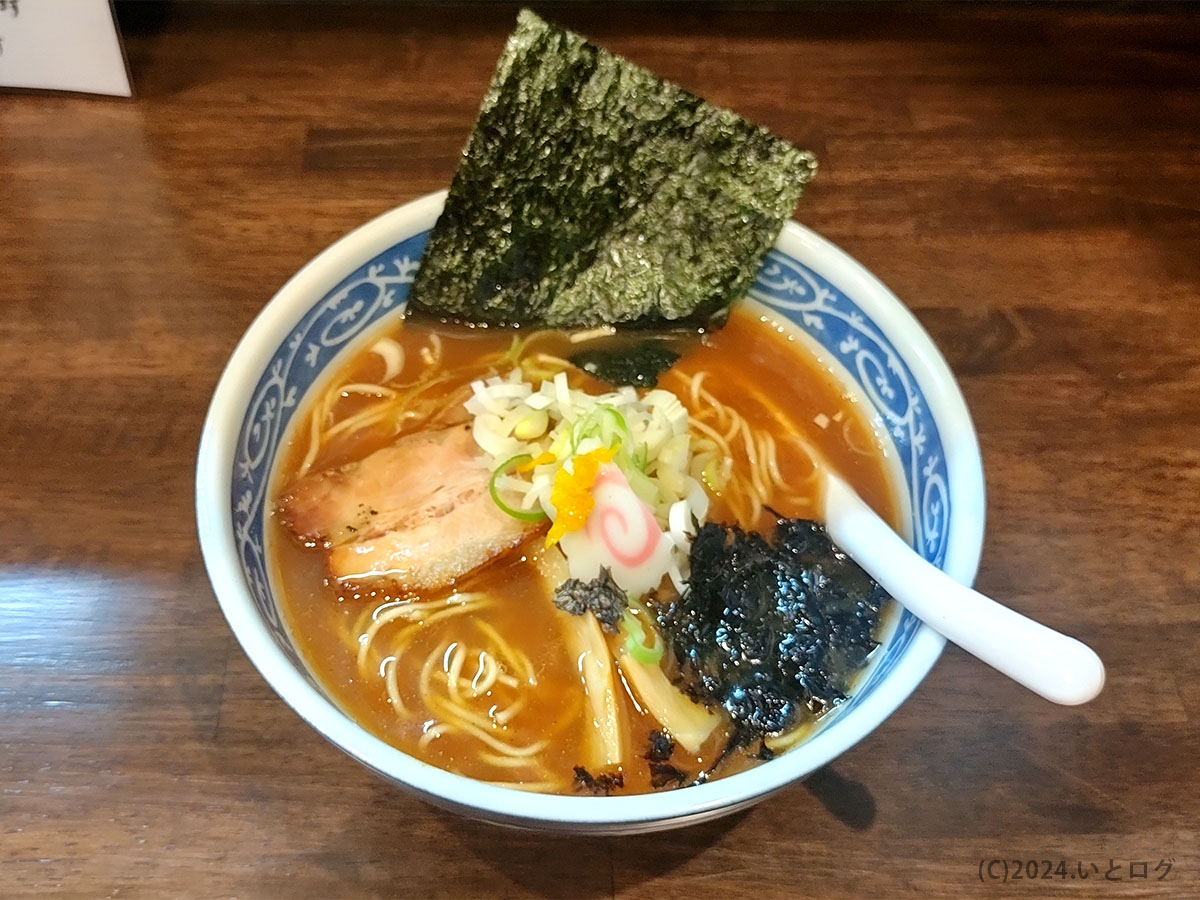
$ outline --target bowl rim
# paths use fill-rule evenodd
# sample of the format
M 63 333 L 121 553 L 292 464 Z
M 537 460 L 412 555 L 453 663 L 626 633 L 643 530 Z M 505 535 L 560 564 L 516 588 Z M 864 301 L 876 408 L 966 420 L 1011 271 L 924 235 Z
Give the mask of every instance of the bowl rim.
M 354 268 L 409 237 L 433 226 L 447 195 L 444 189 L 397 207 L 365 223 L 327 247 L 292 276 L 264 306 L 240 339 L 219 379 L 203 425 L 197 458 L 195 500 L 202 557 L 219 604 L 243 651 L 281 699 L 330 742 L 368 768 L 434 804 L 500 824 L 595 833 L 624 833 L 680 826 L 731 813 L 785 787 L 840 755 L 880 725 L 915 689 L 939 658 L 946 639 L 922 624 L 903 655 L 886 678 L 848 714 L 792 751 L 753 769 L 682 790 L 602 798 L 536 794 L 488 784 L 448 772 L 406 754 L 367 732 L 308 682 L 275 643 L 257 611 L 240 566 L 230 502 L 235 447 L 244 414 L 266 362 L 304 314 Z M 898 349 L 923 392 L 945 448 L 949 495 L 954 499 L 944 569 L 962 583 L 972 583 L 982 551 L 985 503 L 982 462 L 978 441 L 963 395 L 945 360 L 910 310 L 875 276 L 843 250 L 806 227 L 789 220 L 775 243 L 776 249 L 816 271 L 846 293 Z

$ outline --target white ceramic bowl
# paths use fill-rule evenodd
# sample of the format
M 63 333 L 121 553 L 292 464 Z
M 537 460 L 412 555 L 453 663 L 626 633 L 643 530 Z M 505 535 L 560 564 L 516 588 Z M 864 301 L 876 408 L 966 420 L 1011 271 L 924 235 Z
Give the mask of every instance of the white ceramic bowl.
M 497 823 L 575 832 L 628 833 L 688 825 L 740 810 L 828 763 L 874 729 L 907 698 L 939 657 L 945 641 L 906 612 L 898 617 L 853 697 L 822 721 L 820 731 L 796 749 L 752 770 L 695 787 L 646 795 L 603 797 L 543 796 L 492 786 L 440 770 L 392 748 L 356 724 L 331 701 L 302 663 L 277 608 L 263 553 L 263 519 L 276 450 L 306 392 L 338 356 L 383 318 L 400 312 L 428 234 L 446 197 L 439 192 L 386 213 L 344 237 L 305 266 L 271 299 L 236 348 L 214 394 L 199 448 L 196 497 L 199 532 L 204 559 L 220 605 L 245 652 L 282 699 L 336 746 L 383 777 L 437 805 Z M 750 296 L 785 316 L 816 340 L 878 413 L 897 450 L 909 503 L 914 547 L 964 584 L 974 579 L 982 544 L 984 513 L 983 475 L 977 441 L 963 398 L 941 355 L 908 310 L 883 284 L 841 250 L 802 226 L 788 223 L 760 272 Z

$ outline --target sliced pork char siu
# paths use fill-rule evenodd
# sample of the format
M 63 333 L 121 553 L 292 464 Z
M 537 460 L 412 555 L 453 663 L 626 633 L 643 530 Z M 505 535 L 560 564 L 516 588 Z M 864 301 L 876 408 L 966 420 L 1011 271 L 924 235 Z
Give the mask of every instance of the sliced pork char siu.
M 542 526 L 520 521 L 501 512 L 487 490 L 490 474 L 483 465 L 469 425 L 412 433 L 357 462 L 302 478 L 285 493 L 278 508 L 282 521 L 298 538 L 327 547 L 330 575 L 352 583 L 385 576 L 405 590 L 430 590 L 443 587 L 513 547 Z

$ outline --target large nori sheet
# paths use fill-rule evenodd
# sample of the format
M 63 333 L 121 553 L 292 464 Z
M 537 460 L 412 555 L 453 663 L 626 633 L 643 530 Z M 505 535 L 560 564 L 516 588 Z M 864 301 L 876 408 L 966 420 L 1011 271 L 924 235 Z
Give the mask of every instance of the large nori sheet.
M 747 291 L 762 260 L 816 169 L 816 158 L 767 132 L 524 10 L 507 43 L 410 294 L 411 305 L 444 317 L 476 323 L 586 327 L 607 323 L 704 322 Z

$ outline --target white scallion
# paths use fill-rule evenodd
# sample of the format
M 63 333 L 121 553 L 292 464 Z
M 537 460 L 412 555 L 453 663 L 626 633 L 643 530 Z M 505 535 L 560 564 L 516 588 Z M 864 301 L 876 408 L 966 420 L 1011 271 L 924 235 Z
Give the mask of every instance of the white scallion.
M 596 395 L 570 388 L 565 371 L 536 385 L 529 382 L 518 368 L 507 374 L 474 382 L 464 408 L 473 416 L 473 435 L 492 470 L 514 456 L 527 454 L 534 464 L 529 469 L 505 471 L 494 482 L 509 508 L 530 512 L 539 510 L 554 519 L 556 512 L 550 500 L 556 474 L 563 466 L 572 471 L 574 456 L 609 448 L 636 497 L 652 510 L 671 547 L 670 578 L 681 588 L 688 571 L 688 554 L 697 523 L 704 523 L 710 501 L 699 481 L 730 460 L 718 460 L 706 444 L 698 457 L 689 434 L 687 410 L 675 395 L 659 387 L 640 396 L 631 386 Z

